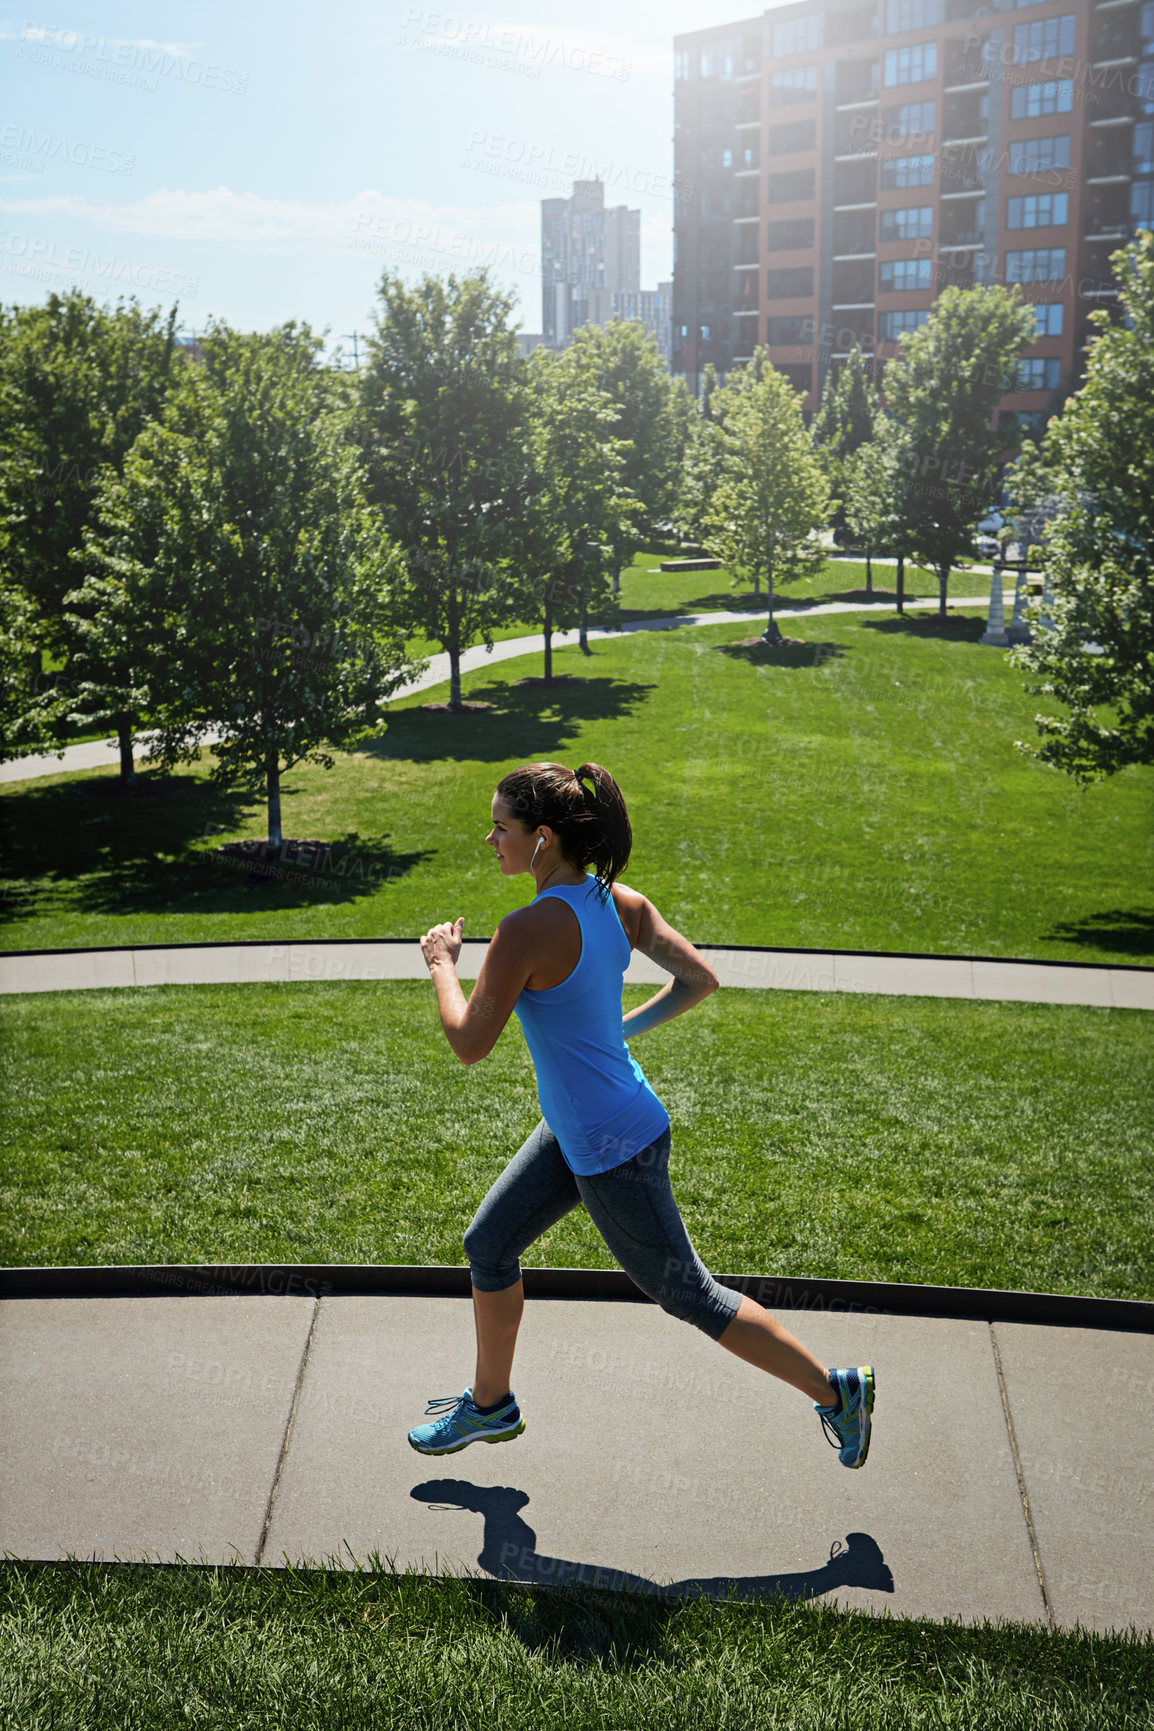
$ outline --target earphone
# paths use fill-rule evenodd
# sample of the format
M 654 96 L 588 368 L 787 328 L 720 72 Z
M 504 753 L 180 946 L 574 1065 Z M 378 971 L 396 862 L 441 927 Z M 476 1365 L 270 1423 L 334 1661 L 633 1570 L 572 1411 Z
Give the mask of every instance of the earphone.
M 535 861 L 537 853 L 546 839 L 542 836 L 538 838 L 537 846 L 531 859 L 531 864 Z

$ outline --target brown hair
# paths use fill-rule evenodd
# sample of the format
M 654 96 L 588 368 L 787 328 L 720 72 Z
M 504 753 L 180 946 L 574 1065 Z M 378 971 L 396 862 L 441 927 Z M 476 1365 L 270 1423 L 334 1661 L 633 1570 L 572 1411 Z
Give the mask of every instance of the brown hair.
M 602 902 L 628 862 L 632 846 L 632 831 L 622 792 L 607 769 L 589 762 L 572 771 L 558 764 L 545 762 L 526 765 L 504 776 L 495 791 L 527 829 L 546 824 L 559 835 L 564 856 L 578 870 L 593 864 Z

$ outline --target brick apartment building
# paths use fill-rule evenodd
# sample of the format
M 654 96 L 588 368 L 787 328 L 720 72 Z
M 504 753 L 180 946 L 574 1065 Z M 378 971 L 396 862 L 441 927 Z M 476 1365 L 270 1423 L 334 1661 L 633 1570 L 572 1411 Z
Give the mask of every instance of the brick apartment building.
M 1138 229 L 1154 227 L 1154 0 L 793 0 L 751 19 L 675 37 L 675 228 L 673 366 L 695 390 L 708 361 L 723 374 L 763 343 L 814 409 L 826 372 L 857 342 L 880 363 L 897 354 L 899 335 L 924 321 L 943 286 L 1019 282 L 1036 311 L 1037 337 L 1024 354 L 1022 389 L 1002 401 L 1006 428 L 1044 421 L 1057 390 L 1075 386 L 1081 374 L 1092 308 L 1117 304 L 1108 256 Z

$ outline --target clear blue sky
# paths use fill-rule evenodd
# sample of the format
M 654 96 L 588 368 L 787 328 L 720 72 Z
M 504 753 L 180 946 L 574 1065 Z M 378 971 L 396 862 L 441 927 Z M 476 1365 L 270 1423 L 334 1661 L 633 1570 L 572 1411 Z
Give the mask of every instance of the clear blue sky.
M 306 5 L 297 0 L 147 4 L 28 0 L 28 10 L 0 17 L 0 301 L 28 303 L 75 283 L 101 302 L 133 293 L 147 306 L 179 302 L 185 330 L 198 330 L 212 314 L 245 329 L 264 329 L 295 316 L 338 338 L 369 326 L 382 270 L 414 277 L 490 263 L 496 280 L 519 295 L 514 323 L 539 331 L 539 200 L 569 193 L 572 178 L 603 178 L 609 204 L 624 203 L 642 212 L 642 286 L 672 275 L 672 41 L 674 34 L 752 15 L 721 0 L 587 0 L 582 9 L 551 7 L 543 0 L 468 0 L 460 10 L 411 3 Z

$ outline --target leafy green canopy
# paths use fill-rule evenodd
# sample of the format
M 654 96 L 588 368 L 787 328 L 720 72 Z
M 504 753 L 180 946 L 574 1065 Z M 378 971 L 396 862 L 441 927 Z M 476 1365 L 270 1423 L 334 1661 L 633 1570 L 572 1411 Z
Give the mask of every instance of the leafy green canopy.
M 491 287 L 485 270 L 442 279 L 427 275 L 413 288 L 385 272 L 379 287 L 380 305 L 360 382 L 360 414 L 368 461 L 370 498 L 380 511 L 386 530 L 408 558 L 406 609 L 415 628 L 442 645 L 451 658 L 451 703 L 460 702 L 460 652 L 478 636 L 490 647 L 493 630 L 511 621 L 502 565 L 514 551 L 520 516 L 529 492 L 522 458 L 526 406 L 525 370 L 509 320 L 514 298 Z
M 161 766 L 191 759 L 208 732 L 216 734 L 214 780 L 268 792 L 270 839 L 279 840 L 279 775 L 303 760 L 332 766 L 325 745 L 346 746 L 381 729 L 385 700 L 406 681 L 404 634 L 393 611 L 403 566 L 363 493 L 360 461 L 342 416 L 331 410 L 318 358 L 321 340 L 292 322 L 266 335 L 242 335 L 219 323 L 203 338 L 204 366 L 190 368 L 170 395 L 162 420 L 143 430 L 125 461 L 123 478 L 106 471 L 98 524 L 88 532 L 82 556 L 86 577 L 72 597 L 79 664 L 90 714 L 128 709 L 145 714 L 154 730 L 147 755 Z
M 526 507 L 516 558 L 510 562 L 508 581 L 517 598 L 518 617 L 541 620 L 545 634 L 546 678 L 551 677 L 551 632 L 558 627 L 568 628 L 593 618 L 597 624 L 610 625 L 617 616 L 603 556 L 603 546 L 631 533 L 641 506 L 623 482 L 628 444 L 614 434 L 620 415 L 611 397 L 599 386 L 588 345 L 574 345 L 557 353 L 538 347 L 528 367 L 529 403 L 526 461 L 538 484 Z
M 1041 453 L 1027 451 L 1013 479 L 1015 502 L 1025 513 L 1047 499 L 1053 512 L 1041 536 L 1052 596 L 1030 610 L 1034 641 L 1013 650 L 1009 661 L 1037 677 L 1026 690 L 1057 699 L 1066 715 L 1036 715 L 1040 747 L 1017 742 L 1023 752 L 1059 767 L 1083 783 L 1113 774 L 1128 764 L 1154 762 L 1154 250 L 1154 234 L 1147 231 L 1112 256 L 1126 326 L 1112 325 L 1105 310 L 1089 315 L 1099 332 L 1088 353 L 1085 382 L 1048 426 Z
M 787 378 L 770 364 L 768 349 L 758 348 L 747 366 L 730 374 L 725 385 L 712 392 L 710 422 L 700 422 L 697 460 L 708 472 L 711 497 L 704 513 L 705 545 L 736 573 L 738 581 L 765 578 L 769 595 L 770 637 L 776 633 L 772 624 L 774 581 L 798 576 L 823 555 L 811 536 L 826 523 L 829 501 L 828 484 L 806 428 L 801 409 L 802 395 L 793 390 Z
M 954 564 L 972 550 L 973 530 L 993 502 L 999 458 L 1007 442 L 992 425 L 999 400 L 1016 385 L 1021 348 L 1033 338 L 1033 311 L 1021 304 L 1020 289 L 992 285 L 970 289 L 944 288 L 926 324 L 902 337 L 899 356 L 888 363 L 882 380 L 886 411 L 878 420 L 877 435 L 889 452 L 897 512 L 910 554 L 938 573 L 940 615 L 945 616 L 949 574 Z

